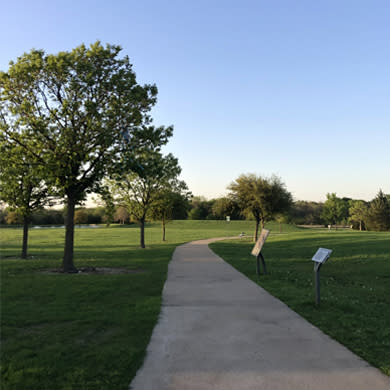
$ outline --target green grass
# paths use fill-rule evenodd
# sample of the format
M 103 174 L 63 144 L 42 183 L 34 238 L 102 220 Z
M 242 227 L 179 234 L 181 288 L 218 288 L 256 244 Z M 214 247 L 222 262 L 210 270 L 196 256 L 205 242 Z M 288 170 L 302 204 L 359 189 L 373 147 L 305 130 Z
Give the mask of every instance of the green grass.
M 390 374 L 390 233 L 307 230 L 298 233 L 282 234 L 271 234 L 267 240 L 263 250 L 269 274 L 257 277 L 255 265 L 257 259 L 249 254 L 254 244 L 247 240 L 213 243 L 210 248 L 248 277 L 259 284 L 305 318 L 357 354 L 381 370 L 386 374 Z M 321 307 L 315 307 L 314 277 L 312 257 L 319 246 L 334 250 L 332 256 L 321 269 Z
M 139 231 L 138 226 L 89 229 L 76 229 L 75 240 L 75 267 L 118 267 L 143 271 L 137 273 L 110 275 L 84 275 L 42 274 L 41 270 L 59 268 L 63 251 L 64 229 L 31 229 L 29 243 L 29 260 L 16 259 L 20 255 L 22 234 L 21 229 L 0 229 L 1 255 L 1 336 L 2 340 L 1 357 L 1 390 L 36 389 L 64 390 L 69 389 L 126 389 L 143 360 L 146 348 L 160 311 L 162 287 L 166 279 L 168 263 L 176 246 L 181 243 L 196 239 L 237 235 L 243 231 L 250 233 L 253 228 L 253 222 L 239 221 L 176 221 L 167 225 L 167 242 L 161 243 L 161 229 L 159 224 L 148 224 L 146 231 L 146 250 L 138 249 Z
M 45 274 L 38 271 L 60 267 L 63 250 L 64 229 L 31 229 L 29 243 L 29 260 L 16 259 L 20 254 L 22 234 L 21 229 L 0 229 L 1 255 L 1 386 L 1 390 L 68 389 L 126 389 L 143 361 L 145 350 L 160 312 L 162 288 L 166 279 L 168 264 L 176 245 L 191 240 L 222 236 L 235 236 L 244 231 L 248 236 L 252 234 L 254 222 L 250 221 L 175 221 L 167 225 L 167 242 L 161 243 L 161 229 L 158 223 L 148 224 L 146 231 L 146 250 L 138 249 L 139 231 L 138 226 L 132 226 L 91 229 L 76 229 L 75 244 L 75 266 L 120 267 L 143 272 L 114 275 L 79 275 Z M 264 251 L 271 276 L 263 277 L 264 286 L 310 320 L 324 329 L 324 324 L 335 323 L 325 331 L 389 374 L 389 293 L 388 284 L 390 280 L 389 257 L 389 234 L 315 231 L 283 225 L 283 234 L 272 233 L 267 241 Z M 241 268 L 250 277 L 256 279 L 254 258 L 248 255 L 252 246 L 249 237 L 238 241 L 213 245 L 225 257 Z M 319 310 L 313 306 L 312 265 L 310 259 L 319 245 L 334 249 L 334 253 L 322 271 L 322 305 Z M 268 224 L 272 232 L 279 232 L 278 224 Z

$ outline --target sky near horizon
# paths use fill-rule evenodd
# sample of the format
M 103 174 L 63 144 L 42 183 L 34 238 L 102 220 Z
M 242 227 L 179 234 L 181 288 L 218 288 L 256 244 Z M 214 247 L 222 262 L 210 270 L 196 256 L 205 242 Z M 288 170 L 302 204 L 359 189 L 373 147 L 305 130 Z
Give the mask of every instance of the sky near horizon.
M 270 1 L 186 0 L 156 1 L 94 0 L 72 1 L 14 0 L 1 2 L 0 47 L 0 70 L 6 71 L 10 61 L 33 48 L 55 53 L 99 40 L 103 43 L 120 44 L 132 63 L 139 83 L 155 83 L 159 91 L 157 104 L 152 112 L 156 125 L 174 125 L 174 135 L 165 150 L 178 157 L 182 172 L 181 178 L 186 181 L 193 194 L 210 198 L 224 196 L 228 185 L 242 173 L 254 173 L 266 176 L 279 175 L 296 200 L 324 201 L 328 192 L 336 192 L 338 196 L 371 200 L 380 189 L 390 194 L 390 0 L 274 0 Z

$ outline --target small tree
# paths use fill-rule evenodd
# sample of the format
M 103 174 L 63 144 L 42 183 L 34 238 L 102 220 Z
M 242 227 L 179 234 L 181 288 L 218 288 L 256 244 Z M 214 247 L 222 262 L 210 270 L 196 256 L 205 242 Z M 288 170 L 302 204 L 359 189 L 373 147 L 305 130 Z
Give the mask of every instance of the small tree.
M 280 223 L 279 224 L 279 233 L 282 233 L 282 224 L 288 222 L 288 217 L 285 215 L 287 214 L 279 213 L 277 214 L 276 214 L 274 218 L 276 222 Z
M 29 226 L 33 212 L 40 209 L 51 203 L 52 198 L 49 197 L 49 189 L 43 179 L 43 174 L 42 169 L 27 158 L 21 145 L 13 145 L 9 144 L 4 136 L 0 133 L 0 199 L 5 202 L 20 215 L 23 225 L 23 234 L 21 258 L 27 258 L 28 236 L 28 232 Z M 10 221 L 12 214 L 10 213 L 7 221 Z
M 366 203 L 364 201 L 360 200 L 354 200 L 356 201 L 351 201 L 351 205 L 349 209 L 349 213 L 350 217 L 349 219 L 352 224 L 356 222 L 359 226 L 359 231 L 362 231 L 363 227 L 364 221 L 367 217 L 368 211 L 368 207 Z
M 171 154 L 163 156 L 158 148 L 145 148 L 144 151 L 136 156 L 136 161 L 139 163 L 138 172 L 132 172 L 125 174 L 119 175 L 110 183 L 111 190 L 118 203 L 126 207 L 129 213 L 140 225 L 140 244 L 141 248 L 145 248 L 145 225 L 146 219 L 152 207 L 159 199 L 160 194 L 167 189 L 174 186 L 181 171 L 176 158 Z
M 182 181 L 170 182 L 170 188 L 162 189 L 160 193 L 156 197 L 156 198 L 151 207 L 151 217 L 156 220 L 160 220 L 162 224 L 162 241 L 166 241 L 166 224 L 173 219 L 175 207 L 178 204 L 187 202 L 191 195 L 188 191 L 187 185 Z
M 342 199 L 337 197 L 335 193 L 327 193 L 327 199 L 324 204 L 322 213 L 322 217 L 327 224 L 335 225 L 348 218 L 348 204 Z
M 229 196 L 239 204 L 243 214 L 248 213 L 252 214 L 256 222 L 254 236 L 254 240 L 257 240 L 260 222 L 263 229 L 266 221 L 270 220 L 275 214 L 287 212 L 292 203 L 292 194 L 286 190 L 285 185 L 280 178 L 274 175 L 270 179 L 252 174 L 246 175 L 242 174 L 227 188 L 231 191 Z
M 114 216 L 114 221 L 119 221 L 119 223 L 123 225 L 125 222 L 129 220 L 129 217 L 130 215 L 127 210 L 124 206 L 118 206 L 116 210 Z
M 106 227 L 109 227 L 112 222 L 114 221 L 115 213 L 115 208 L 116 208 L 113 197 L 109 190 L 110 189 L 106 186 L 102 186 L 100 193 L 104 211 L 103 219 L 106 224 Z

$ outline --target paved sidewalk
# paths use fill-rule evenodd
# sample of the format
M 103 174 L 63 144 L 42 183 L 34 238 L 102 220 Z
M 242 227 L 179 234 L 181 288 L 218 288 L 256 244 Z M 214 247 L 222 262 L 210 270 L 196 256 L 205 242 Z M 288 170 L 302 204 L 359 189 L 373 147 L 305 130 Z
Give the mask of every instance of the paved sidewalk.
M 135 390 L 325 390 L 390 390 L 390 379 L 379 371 L 324 334 L 213 253 L 206 245 L 214 240 L 204 240 L 183 245 L 177 248 L 169 265 L 168 278 L 163 291 L 163 304 L 160 319 L 154 330 L 143 367 L 139 370 L 130 387 Z

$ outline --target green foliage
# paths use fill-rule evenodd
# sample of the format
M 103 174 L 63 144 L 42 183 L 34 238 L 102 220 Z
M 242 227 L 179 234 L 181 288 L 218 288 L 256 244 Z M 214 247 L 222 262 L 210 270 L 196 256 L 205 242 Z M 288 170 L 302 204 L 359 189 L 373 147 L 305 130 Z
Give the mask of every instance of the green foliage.
M 331 224 L 338 224 L 348 219 L 348 202 L 336 196 L 336 193 L 327 193 L 327 199 L 323 206 L 322 217 L 325 222 Z
M 19 225 L 23 223 L 23 215 L 21 214 L 17 211 L 10 211 L 6 214 L 5 218 L 5 222 L 10 225 Z
M 190 192 L 186 192 L 181 194 L 175 193 L 172 193 L 173 198 L 172 199 L 172 220 L 184 220 L 188 218 L 188 212 L 190 208 L 190 200 L 191 196 Z
M 5 142 L 12 148 L 18 147 L 22 148 L 27 160 L 38 164 L 44 172 L 45 181 L 50 186 L 55 187 L 59 195 L 66 198 L 68 214 L 66 224 L 65 252 L 63 262 L 63 268 L 73 272 L 73 221 L 75 205 L 85 199 L 87 193 L 101 190 L 100 182 L 104 176 L 135 164 L 130 157 L 135 150 L 147 144 L 156 142 L 160 145 L 166 142 L 166 135 L 170 130 L 155 132 L 150 125 L 151 119 L 149 112 L 156 101 L 157 89 L 154 85 L 138 85 L 128 57 L 118 58 L 121 47 L 112 45 L 102 46 L 98 41 L 88 48 L 82 45 L 69 52 L 63 52 L 53 55 L 47 55 L 41 50 L 34 50 L 19 57 L 16 62 L 11 64 L 7 73 L 0 72 L 0 126 L 1 142 Z
M 64 223 L 64 214 L 63 210 L 51 209 L 43 209 L 33 212 L 33 213 L 31 217 L 31 223 L 34 225 L 63 225 Z
M 188 202 L 191 195 L 185 183 L 181 181 L 177 181 L 175 188 L 168 186 L 167 188 L 163 188 L 156 196 L 155 201 L 152 203 L 150 215 L 153 220 L 158 220 L 162 221 L 164 228 L 166 223 L 173 220 L 176 214 L 180 213 L 180 209 L 185 212 L 188 207 Z M 163 236 L 163 240 L 165 240 L 165 233 Z
M 190 209 L 188 214 L 188 218 L 191 220 L 198 220 L 213 219 L 212 216 L 212 209 L 213 201 L 208 201 L 205 197 L 201 196 L 194 196 L 191 200 L 190 205 Z
M 88 215 L 85 209 L 79 209 L 75 211 L 74 222 L 76 224 L 80 224 L 78 225 L 85 224 L 88 222 Z
M 350 202 L 349 215 L 349 220 L 352 224 L 353 227 L 357 226 L 358 227 L 360 231 L 364 229 L 365 225 L 364 222 L 367 218 L 368 214 L 368 208 L 367 203 L 361 200 L 353 200 Z
M 16 209 L 21 216 L 30 218 L 33 211 L 43 208 L 43 206 L 50 203 L 49 190 L 44 181 L 44 177 L 42 169 L 27 158 L 23 148 L 19 145 L 14 145 L 10 144 L 4 134 L 0 132 L 0 200 L 7 203 L 12 209 Z
M 124 224 L 130 221 L 129 220 L 130 215 L 127 210 L 126 207 L 120 206 L 118 207 L 117 207 L 113 217 L 114 221 L 118 222 L 123 225 Z
M 381 189 L 375 198 L 371 201 L 369 209 L 367 215 L 367 219 L 366 223 L 369 230 L 382 231 L 390 230 L 390 202 L 388 196 L 385 195 Z
M 285 185 L 276 175 L 270 178 L 266 178 L 253 174 L 243 175 L 237 178 L 235 182 L 231 183 L 228 188 L 230 191 L 230 197 L 237 202 L 244 214 L 250 212 L 254 217 L 256 221 L 256 227 L 254 237 L 255 241 L 257 239 L 258 227 L 260 220 L 263 227 L 265 222 L 271 219 L 277 214 L 287 212 L 291 206 L 292 202 L 292 195 L 286 190 Z
M 242 219 L 242 216 L 240 212 L 239 205 L 232 199 L 228 197 L 222 197 L 214 200 L 212 207 L 212 214 L 216 220 L 225 220 L 228 215 L 230 218 L 232 220 Z
M 160 147 L 154 145 L 146 147 L 135 155 L 139 167 L 136 172 L 127 172 L 120 175 L 116 175 L 115 179 L 109 182 L 110 189 L 114 197 L 118 203 L 126 207 L 129 213 L 140 225 L 140 245 L 143 249 L 145 246 L 144 227 L 147 216 L 151 215 L 155 206 L 155 216 L 162 213 L 161 208 L 171 199 L 163 197 L 171 191 L 179 193 L 186 190 L 187 188 L 184 182 L 177 180 L 181 170 L 178 164 L 178 161 L 172 154 L 164 155 L 159 151 Z M 165 217 L 168 218 L 168 213 L 165 213 Z
M 323 207 L 323 203 L 314 202 L 310 201 L 295 201 L 292 206 L 289 212 L 289 218 L 291 222 L 300 225 L 320 225 L 324 223 L 324 222 L 321 216 Z
M 174 191 L 169 188 L 164 189 L 157 195 L 156 200 L 152 205 L 151 212 L 151 217 L 155 220 L 160 220 L 162 223 L 162 240 L 166 242 L 166 223 L 172 221 L 174 217 L 175 208 L 178 206 L 185 209 L 191 194 L 188 190 L 186 184 L 183 182 L 179 182 L 181 183 Z
M 108 187 L 104 186 L 103 185 L 100 191 L 100 196 L 102 200 L 104 213 L 103 218 L 102 218 L 108 227 L 114 220 L 115 211 L 116 207 L 112 195 Z
M 51 202 L 50 193 L 49 189 L 44 180 L 43 170 L 32 161 L 27 158 L 23 148 L 19 144 L 13 145 L 9 143 L 7 138 L 1 131 L 0 126 L 0 200 L 7 203 L 10 207 L 11 211 L 5 219 L 8 224 L 24 223 L 22 250 L 22 258 L 27 258 L 28 234 L 28 228 L 33 212 L 40 209 Z M 21 216 L 21 220 L 18 219 L 17 216 Z M 12 212 L 16 209 L 17 213 Z
M 55 55 L 47 55 L 42 51 L 34 50 L 19 57 L 16 63 L 11 64 L 8 73 L 0 73 L 1 91 L 1 126 L 2 134 L 11 145 L 20 144 L 28 158 L 33 158 L 47 168 L 47 177 L 63 196 L 70 196 L 79 201 L 83 200 L 86 192 L 98 189 L 100 180 L 118 159 L 117 153 L 130 146 L 134 147 L 140 139 L 130 138 L 135 132 L 140 136 L 143 124 L 151 121 L 147 113 L 155 102 L 157 91 L 155 86 L 149 85 L 141 86 L 137 84 L 133 70 L 128 58 L 118 59 L 121 47 L 109 45 L 104 47 L 98 41 L 89 48 L 82 45 L 69 52 L 61 52 Z M 14 124 L 19 124 L 17 131 Z

